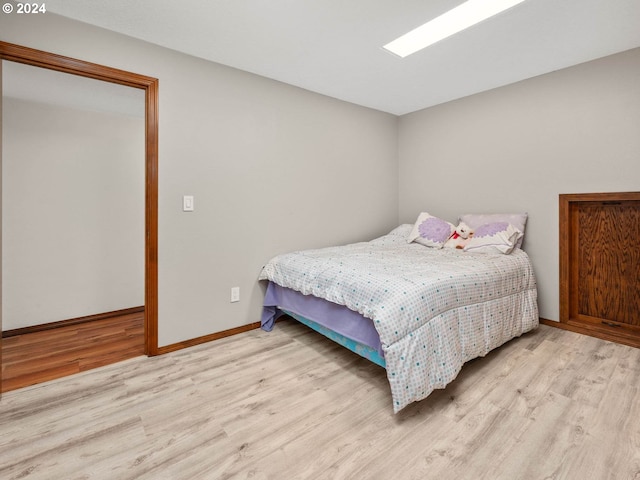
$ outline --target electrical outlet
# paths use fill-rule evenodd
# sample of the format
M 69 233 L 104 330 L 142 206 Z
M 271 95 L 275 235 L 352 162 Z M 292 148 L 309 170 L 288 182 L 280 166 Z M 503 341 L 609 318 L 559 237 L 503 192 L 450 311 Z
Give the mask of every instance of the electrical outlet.
M 232 287 L 231 290 L 231 300 L 230 300 L 232 303 L 241 301 L 240 300 L 240 288 L 238 287 Z

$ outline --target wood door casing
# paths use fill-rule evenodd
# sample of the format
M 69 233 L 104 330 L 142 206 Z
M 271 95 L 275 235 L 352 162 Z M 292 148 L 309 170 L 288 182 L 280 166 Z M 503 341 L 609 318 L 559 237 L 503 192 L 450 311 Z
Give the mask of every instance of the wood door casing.
M 575 330 L 628 344 L 640 347 L 640 250 L 636 243 L 640 237 L 640 191 L 619 193 L 569 194 L 560 196 L 560 322 L 572 326 Z

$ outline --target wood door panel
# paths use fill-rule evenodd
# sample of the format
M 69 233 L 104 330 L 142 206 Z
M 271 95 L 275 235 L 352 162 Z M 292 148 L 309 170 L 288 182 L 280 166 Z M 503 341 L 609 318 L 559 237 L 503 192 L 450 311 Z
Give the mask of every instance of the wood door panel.
M 638 245 L 640 238 L 640 192 L 560 195 L 560 322 L 585 329 L 585 333 L 594 334 L 604 333 L 625 338 L 640 346 L 640 249 Z
M 578 273 L 576 278 L 578 295 L 578 314 L 634 325 L 638 325 L 638 319 L 640 291 L 637 277 L 640 266 L 638 259 L 638 249 L 634 244 L 634 239 L 640 235 L 638 210 L 631 205 L 586 204 L 576 206 L 578 231 L 574 238 L 578 245 Z

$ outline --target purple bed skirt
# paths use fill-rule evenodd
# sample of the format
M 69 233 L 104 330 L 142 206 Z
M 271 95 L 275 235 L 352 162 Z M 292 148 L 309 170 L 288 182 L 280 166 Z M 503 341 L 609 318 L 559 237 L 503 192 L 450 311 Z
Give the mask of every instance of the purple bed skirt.
M 285 313 L 281 309 L 289 311 L 308 319 L 347 338 L 376 350 L 379 354 L 383 356 L 379 335 L 374 326 L 372 320 L 364 317 L 360 314 L 345 307 L 310 295 L 304 295 L 296 291 L 268 282 L 267 290 L 265 296 L 261 321 L 261 329 L 271 331 L 277 318 Z

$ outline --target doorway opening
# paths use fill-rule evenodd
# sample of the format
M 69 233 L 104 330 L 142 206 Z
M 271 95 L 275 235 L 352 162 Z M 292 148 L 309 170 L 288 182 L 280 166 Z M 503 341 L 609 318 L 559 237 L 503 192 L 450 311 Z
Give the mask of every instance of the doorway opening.
M 108 82 L 142 90 L 144 94 L 145 111 L 144 116 L 144 199 L 144 308 L 143 319 L 144 354 L 149 355 L 158 355 L 157 334 L 157 205 L 158 187 L 157 183 L 158 159 L 158 80 L 153 78 L 119 70 L 108 67 L 3 42 L 0 42 L 0 59 L 18 63 Z M 0 330 L 2 330 L 2 320 L 0 316 Z M 0 364 L 3 358 L 0 352 Z

